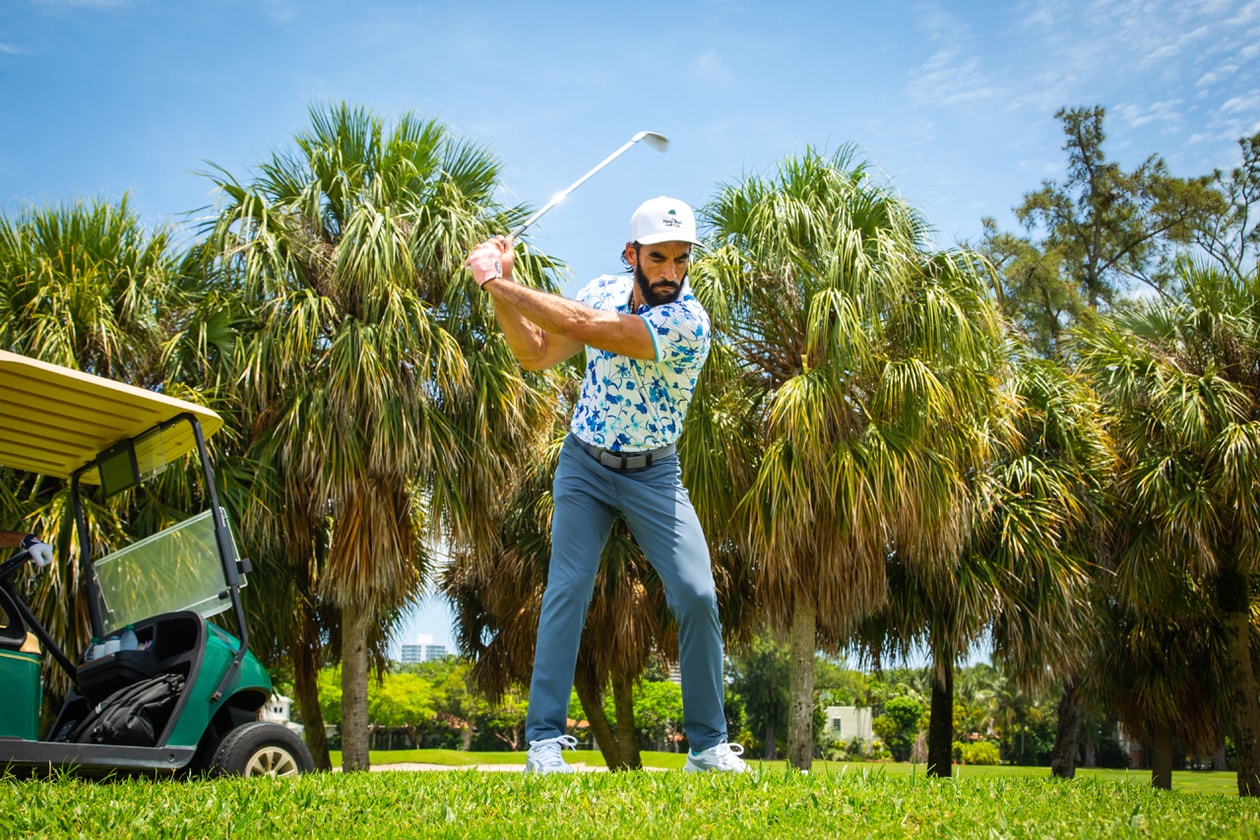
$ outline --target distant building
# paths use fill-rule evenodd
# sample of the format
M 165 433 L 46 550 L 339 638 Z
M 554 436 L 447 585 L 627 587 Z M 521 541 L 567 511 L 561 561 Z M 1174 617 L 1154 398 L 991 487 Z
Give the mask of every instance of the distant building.
M 431 634 L 420 634 L 416 644 L 401 644 L 399 662 L 404 665 L 421 663 L 441 659 L 449 655 L 449 651 L 445 645 L 435 644 Z
M 856 738 L 868 746 L 875 740 L 872 727 L 873 711 L 870 707 L 840 706 L 830 706 L 825 709 L 826 723 L 826 735 L 832 740 L 851 742 Z
M 265 705 L 258 712 L 259 719 L 268 722 L 279 723 L 301 735 L 305 727 L 291 720 L 291 709 L 293 701 L 289 698 L 278 694 L 272 694 Z

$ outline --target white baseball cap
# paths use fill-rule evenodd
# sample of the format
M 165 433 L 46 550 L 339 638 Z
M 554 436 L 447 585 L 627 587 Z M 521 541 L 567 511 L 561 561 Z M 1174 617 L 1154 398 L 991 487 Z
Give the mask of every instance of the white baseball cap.
M 635 211 L 630 221 L 630 241 L 642 244 L 655 244 L 664 242 L 677 241 L 699 244 L 696 234 L 696 221 L 691 207 L 683 201 L 663 196 L 643 202 Z

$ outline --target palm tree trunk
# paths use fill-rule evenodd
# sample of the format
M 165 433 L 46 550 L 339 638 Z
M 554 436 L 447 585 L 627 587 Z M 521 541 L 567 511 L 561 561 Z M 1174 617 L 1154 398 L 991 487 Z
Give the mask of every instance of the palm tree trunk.
M 319 666 L 317 653 L 318 647 L 318 630 L 312 618 L 308 616 L 303 619 L 302 637 L 295 641 L 290 650 L 294 665 L 294 691 L 304 726 L 304 737 L 318 771 L 331 771 L 331 764 L 324 720 L 319 703 L 317 680 Z
M 1068 779 L 1074 778 L 1079 747 L 1079 738 L 1084 716 L 1083 706 L 1078 696 L 1078 685 L 1075 678 L 1070 678 L 1065 681 L 1062 697 L 1058 706 L 1058 726 L 1052 756 L 1051 770 L 1054 777 Z
M 937 663 L 943 672 L 939 675 L 934 676 L 932 685 L 929 728 L 927 742 L 927 775 L 946 779 L 952 775 L 953 718 L 953 655 L 946 655 Z
M 357 604 L 347 603 L 341 609 L 342 629 L 342 771 L 347 772 L 370 769 L 370 742 L 367 689 L 368 671 L 368 655 L 367 640 L 370 628 L 368 611 Z
M 798 596 L 795 602 L 790 632 L 790 697 L 789 701 L 787 758 L 792 767 L 808 772 L 812 763 L 814 692 L 814 662 L 816 647 L 816 606 L 807 598 Z
M 1164 724 L 1159 724 L 1155 730 L 1151 757 L 1152 787 L 1164 790 L 1171 790 L 1171 776 L 1173 765 L 1175 740 L 1172 729 Z
M 1226 688 L 1229 698 L 1232 715 L 1232 732 L 1236 750 L 1237 784 L 1239 796 L 1260 796 L 1260 692 L 1258 688 L 1250 641 L 1250 620 L 1249 588 L 1246 576 L 1236 571 L 1232 574 L 1223 572 L 1218 583 L 1218 601 L 1220 605 L 1228 650 Z
M 615 668 L 611 674 L 614 698 L 614 706 L 617 719 L 616 734 L 623 759 L 622 766 L 609 769 L 642 769 L 642 763 L 637 741 L 633 709 L 633 680 L 626 674 Z
M 588 668 L 584 668 L 580 659 L 575 674 L 575 688 L 584 711 L 593 737 L 600 750 L 606 765 L 610 770 L 627 769 L 622 757 L 620 746 L 611 725 L 603 711 L 603 702 L 602 687 Z

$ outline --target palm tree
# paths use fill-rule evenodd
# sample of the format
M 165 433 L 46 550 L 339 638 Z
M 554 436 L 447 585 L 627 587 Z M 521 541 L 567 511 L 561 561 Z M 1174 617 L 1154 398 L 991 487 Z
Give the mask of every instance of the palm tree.
M 1182 259 L 1177 268 L 1184 290 L 1184 300 L 1141 304 L 1114 319 L 1100 319 L 1077 334 L 1074 349 L 1103 401 L 1120 458 L 1116 491 L 1125 511 L 1116 523 L 1114 581 L 1108 593 L 1140 625 L 1155 622 L 1184 625 L 1186 605 L 1200 604 L 1207 612 L 1192 619 L 1202 630 L 1219 626 L 1218 644 L 1225 653 L 1219 681 L 1226 698 L 1221 707 L 1236 747 L 1239 795 L 1260 796 L 1260 699 L 1255 668 L 1255 577 L 1260 567 L 1256 538 L 1260 517 L 1260 291 L 1260 271 L 1236 280 L 1217 270 Z M 1167 724 L 1154 699 L 1177 694 L 1175 683 L 1168 690 L 1152 693 L 1146 719 Z
M 948 598 L 938 606 L 949 615 L 949 604 L 969 603 L 970 609 L 957 610 L 971 633 L 981 626 L 992 638 L 992 659 L 1026 692 L 1048 686 L 1055 678 L 1077 672 L 1098 630 L 1090 604 L 1106 522 L 1106 485 L 1115 459 L 1094 396 L 1086 383 L 1056 362 L 1024 354 L 1013 367 L 1011 433 L 1003 437 L 995 458 L 983 472 L 971 542 L 962 558 L 960 579 L 980 585 L 985 601 Z M 944 755 L 943 736 L 937 735 L 936 756 Z
M 963 535 L 958 503 L 963 466 L 974 457 L 974 439 L 958 433 L 970 415 L 991 405 L 999 323 L 973 259 L 961 254 L 928 255 L 924 222 L 890 189 L 872 183 L 865 164 L 855 163 L 851 149 L 827 157 L 812 150 L 782 162 L 774 179 L 754 176 L 724 188 L 704 211 L 712 228 L 714 250 L 697 268 L 718 341 L 733 347 L 750 400 L 751 420 L 740 425 L 759 430 L 735 522 L 752 526 L 728 537 L 748 542 L 755 562 L 759 597 L 772 627 L 788 635 L 792 651 L 792 700 L 788 728 L 788 759 L 794 766 L 809 768 L 812 744 L 813 656 L 819 646 L 836 650 L 887 597 L 885 562 L 890 542 L 910 549 L 925 562 L 955 553 Z
M 181 277 L 180 255 L 167 229 L 146 230 L 124 197 L 116 203 L 93 201 L 30 210 L 12 219 L 0 217 L 0 347 L 38 359 L 149 388 L 162 387 L 174 395 L 205 402 L 187 390 L 166 382 L 160 353 L 170 325 L 189 304 Z M 83 648 L 90 633 L 81 567 L 74 539 L 67 482 L 34 476 L 10 474 L 0 515 L 8 527 L 36 531 L 55 543 L 60 561 L 55 574 L 42 575 L 32 605 L 54 637 L 73 650 Z M 165 515 L 157 508 L 144 509 L 146 494 L 100 500 L 91 494 L 85 499 L 91 545 L 84 547 L 93 553 L 122 543 L 144 523 L 138 520 Z M 69 686 L 55 670 L 50 688 L 58 695 Z
M 442 125 L 406 113 L 391 127 L 367 111 L 342 105 L 310 110 L 311 128 L 295 135 L 293 150 L 275 152 L 247 185 L 219 169 L 212 177 L 225 201 L 207 234 L 223 283 L 237 289 L 256 314 L 239 387 L 254 417 L 249 450 L 273 468 L 283 499 L 286 546 L 319 598 L 337 612 L 343 689 L 343 769 L 368 767 L 367 673 L 371 651 L 380 652 L 397 615 L 419 592 L 435 539 L 457 544 L 480 534 L 523 436 L 544 409 L 545 396 L 521 376 L 505 345 L 493 337 L 488 306 L 460 271 L 467 245 L 509 225 L 523 213 L 494 203 L 499 164 L 481 148 L 454 139 Z M 519 262 L 522 277 L 540 281 L 549 263 L 533 254 Z M 321 556 L 316 532 L 328 523 L 327 552 Z
M 159 348 L 166 335 L 164 320 L 179 305 L 180 286 L 174 281 L 180 260 L 168 229 L 145 230 L 124 196 L 116 205 L 99 200 L 29 211 L 12 220 L 0 217 L 0 344 L 15 352 L 144 387 L 160 385 Z
M 1193 580 L 1183 579 L 1181 588 L 1170 588 L 1157 608 L 1138 607 L 1112 599 L 1110 627 L 1082 685 L 1083 700 L 1112 711 L 1130 736 L 1149 746 L 1153 787 L 1170 790 L 1176 742 L 1191 756 L 1212 753 L 1223 743 L 1219 710 L 1224 708 L 1225 691 L 1220 681 L 1228 668 L 1222 628 L 1212 619 L 1211 594 L 1196 586 Z

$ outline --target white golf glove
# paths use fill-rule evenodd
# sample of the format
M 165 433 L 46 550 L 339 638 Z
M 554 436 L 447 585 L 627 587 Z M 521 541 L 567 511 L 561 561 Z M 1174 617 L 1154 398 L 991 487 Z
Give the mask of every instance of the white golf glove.
M 21 547 L 27 551 L 37 568 L 42 568 L 54 562 L 54 553 L 51 546 L 43 542 L 32 534 L 28 534 L 21 542 Z
M 473 272 L 474 278 L 480 287 L 484 288 L 485 284 L 494 279 L 505 277 L 505 261 L 508 273 L 511 271 L 511 251 L 505 252 L 500 244 L 503 238 L 482 243 L 474 248 L 466 260 L 465 265 Z

